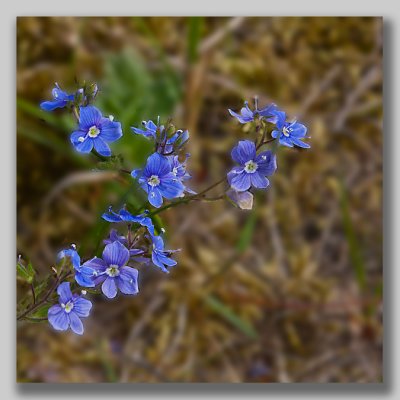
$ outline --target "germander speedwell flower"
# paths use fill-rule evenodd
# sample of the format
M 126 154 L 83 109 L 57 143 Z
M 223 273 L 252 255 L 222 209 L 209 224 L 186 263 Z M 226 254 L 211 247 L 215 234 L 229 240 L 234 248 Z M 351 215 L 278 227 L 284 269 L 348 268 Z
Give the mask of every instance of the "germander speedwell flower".
M 234 147 L 231 153 L 232 159 L 240 165 L 233 168 L 228 174 L 228 182 L 233 189 L 239 192 L 247 191 L 251 187 L 263 189 L 269 186 L 269 180 L 265 177 L 272 175 L 277 168 L 275 155 L 270 151 L 265 151 L 256 156 L 256 147 L 254 143 L 248 140 L 239 141 L 238 145 Z
M 130 256 L 128 249 L 118 241 L 116 241 L 105 246 L 102 256 L 102 259 L 96 257 L 86 262 L 84 265 L 95 270 L 94 284 L 96 285 L 102 282 L 102 291 L 106 297 L 113 298 L 117 295 L 118 289 L 123 293 L 129 295 L 135 295 L 139 292 L 138 285 L 138 272 L 136 269 L 126 266 Z
M 307 128 L 302 124 L 296 121 L 290 122 L 286 121 L 286 113 L 283 111 L 276 110 L 278 111 L 274 111 L 274 116 L 269 119 L 271 122 L 275 123 L 277 129 L 272 131 L 271 136 L 274 138 L 279 139 L 279 143 L 288 147 L 292 147 L 295 145 L 304 148 L 310 148 L 310 145 L 301 141 L 305 136 L 307 132 Z
M 57 291 L 59 298 L 59 303 L 49 308 L 48 313 L 48 320 L 54 329 L 64 331 L 70 327 L 72 331 L 79 335 L 83 334 L 84 330 L 83 325 L 80 318 L 87 317 L 92 307 L 92 303 L 88 300 L 76 294 L 73 295 L 70 289 L 70 282 L 63 282 L 58 286 Z
M 163 202 L 163 198 L 170 199 L 181 197 L 185 189 L 185 188 L 181 181 L 173 174 L 170 162 L 169 162 L 167 157 L 159 154 L 160 153 L 153 153 L 147 160 L 146 167 L 142 170 L 133 170 L 131 174 L 133 178 L 138 178 L 138 181 L 143 190 L 145 190 L 148 195 L 148 201 L 155 207 L 159 208 Z
M 113 142 L 119 139 L 122 135 L 121 124 L 110 119 L 103 117 L 100 111 L 95 106 L 89 106 L 85 107 L 80 107 L 79 129 L 71 134 L 70 140 L 78 152 L 85 153 L 91 152 L 93 148 L 102 156 L 111 156 L 111 150 L 106 142 Z

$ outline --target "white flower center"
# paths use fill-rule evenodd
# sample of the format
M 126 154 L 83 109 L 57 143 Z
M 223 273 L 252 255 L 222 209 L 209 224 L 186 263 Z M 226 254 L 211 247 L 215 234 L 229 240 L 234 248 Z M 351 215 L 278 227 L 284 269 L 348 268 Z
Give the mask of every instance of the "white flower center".
M 172 170 L 172 173 L 176 176 L 178 172 L 178 168 L 176 167 L 175 166 Z
M 66 313 L 70 313 L 74 307 L 74 305 L 72 301 L 70 301 L 66 304 L 62 303 L 61 305 L 64 310 Z
M 92 138 L 95 138 L 100 134 L 100 130 L 95 126 L 93 126 L 89 128 L 88 132 L 88 136 Z
M 285 126 L 284 126 L 282 130 L 283 135 L 287 137 L 291 136 L 290 135 L 291 130 L 292 132 L 292 128 Z
M 111 277 L 115 277 L 119 275 L 120 274 L 119 270 L 119 266 L 117 265 L 111 264 L 106 270 L 107 275 Z
M 245 163 L 245 168 L 244 168 L 247 173 L 253 173 L 257 170 L 258 166 L 254 161 L 250 160 Z
M 152 175 L 148 180 L 148 184 L 153 187 L 158 186 L 160 184 L 160 180 L 158 176 L 156 175 Z

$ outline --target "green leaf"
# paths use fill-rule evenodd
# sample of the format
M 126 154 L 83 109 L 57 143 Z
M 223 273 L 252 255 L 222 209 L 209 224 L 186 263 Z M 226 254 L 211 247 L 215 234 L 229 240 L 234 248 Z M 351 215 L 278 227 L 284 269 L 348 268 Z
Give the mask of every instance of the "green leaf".
M 24 266 L 21 262 L 18 262 L 17 265 L 17 275 L 23 280 L 29 283 L 32 283 L 35 275 L 35 272 L 31 264 L 32 263 L 28 263 L 28 266 Z
M 205 298 L 205 302 L 209 308 L 218 314 L 226 320 L 232 325 L 237 328 L 241 331 L 247 336 L 252 339 L 257 339 L 258 335 L 253 326 L 248 322 L 244 320 L 239 316 L 230 308 L 224 304 L 214 296 L 208 296 Z
M 35 312 L 29 315 L 32 318 L 46 318 L 48 314 L 48 309 L 53 305 L 49 304 L 45 304 L 41 306 L 35 311 Z

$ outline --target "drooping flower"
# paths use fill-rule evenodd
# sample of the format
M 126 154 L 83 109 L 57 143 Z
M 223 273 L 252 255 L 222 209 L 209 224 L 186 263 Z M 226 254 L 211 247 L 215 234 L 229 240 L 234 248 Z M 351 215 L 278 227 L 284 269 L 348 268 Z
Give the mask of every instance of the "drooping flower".
M 95 287 L 92 279 L 93 275 L 93 269 L 81 264 L 81 260 L 79 255 L 75 248 L 74 244 L 71 249 L 67 249 L 63 250 L 58 253 L 58 260 L 65 258 L 69 258 L 75 271 L 75 279 L 77 283 L 81 286 L 86 287 Z
M 147 217 L 146 213 L 136 216 L 133 215 L 126 210 L 122 209 L 117 213 L 113 212 L 110 206 L 108 213 L 104 213 L 101 217 L 105 220 L 112 223 L 121 222 L 137 223 L 144 227 L 146 227 L 150 235 L 155 235 L 154 226 L 151 218 Z
M 263 189 L 267 188 L 269 184 L 269 180 L 265 177 L 272 175 L 277 168 L 275 155 L 270 151 L 263 152 L 257 155 L 254 142 L 247 140 L 239 141 L 238 145 L 233 148 L 231 155 L 233 160 L 240 165 L 235 167 L 229 172 L 227 177 L 230 185 L 233 189 L 239 192 L 247 191 L 252 186 L 256 188 Z
M 273 111 L 277 109 L 276 105 L 272 104 L 267 106 L 262 109 L 258 109 L 258 104 L 256 99 L 255 104 L 255 109 L 253 110 L 250 109 L 247 100 L 244 104 L 244 107 L 240 110 L 240 114 L 233 111 L 234 110 L 228 109 L 231 116 L 237 118 L 240 123 L 244 124 L 253 121 L 256 117 L 266 118 L 271 117 Z
M 102 291 L 106 297 L 113 298 L 117 295 L 118 289 L 123 293 L 129 295 L 135 295 L 139 292 L 138 287 L 138 272 L 136 269 L 126 266 L 130 256 L 128 249 L 118 241 L 115 241 L 106 245 L 101 258 L 96 257 L 86 262 L 85 265 L 95 270 L 94 284 L 97 285 L 102 283 Z
M 239 192 L 233 189 L 229 189 L 226 194 L 227 194 L 228 198 L 239 208 L 245 210 L 251 210 L 253 207 L 253 194 L 247 191 L 241 192 Z
M 274 111 L 274 115 L 268 120 L 275 124 L 277 129 L 273 130 L 271 134 L 273 138 L 279 139 L 279 143 L 288 147 L 292 147 L 295 145 L 304 148 L 308 148 L 312 147 L 308 144 L 303 142 L 301 139 L 305 138 L 307 132 L 307 128 L 302 124 L 296 121 L 290 122 L 286 121 L 286 113 L 278 110 Z
M 164 242 L 161 236 L 155 236 L 151 238 L 153 242 L 152 256 L 152 260 L 153 264 L 160 268 L 164 273 L 169 273 L 168 267 L 176 266 L 177 262 L 170 258 L 172 253 L 179 251 L 180 250 L 165 250 L 164 246 Z
M 164 140 L 165 144 L 161 144 L 162 154 L 168 155 L 178 151 L 189 139 L 189 131 L 187 130 L 184 131 L 179 129 L 169 138 L 165 138 Z
M 76 294 L 73 295 L 70 289 L 70 282 L 63 282 L 58 286 L 57 291 L 59 298 L 59 303 L 49 308 L 48 313 L 48 319 L 53 328 L 57 330 L 64 331 L 70 327 L 73 332 L 77 334 L 82 335 L 84 331 L 83 325 L 80 318 L 87 317 L 92 307 L 92 303 L 88 300 Z
M 79 129 L 71 134 L 70 140 L 77 151 L 83 153 L 88 153 L 92 151 L 93 147 L 101 156 L 111 156 L 111 150 L 106 142 L 113 142 L 119 139 L 122 135 L 121 123 L 111 120 L 114 118 L 105 118 L 97 108 L 93 106 L 87 106 L 85 107 L 80 107 L 80 114 Z
M 40 108 L 45 111 L 52 111 L 58 108 L 63 108 L 67 106 L 73 102 L 74 100 L 74 94 L 69 94 L 64 91 L 60 89 L 58 83 L 55 83 L 55 87 L 52 90 L 52 92 L 53 100 L 47 101 L 45 101 L 40 104 Z
M 145 190 L 148 195 L 149 203 L 158 208 L 163 204 L 163 197 L 170 199 L 176 198 L 182 196 L 185 188 L 182 183 L 172 172 L 171 165 L 168 158 L 158 153 L 153 153 L 147 160 L 146 167 L 142 170 L 133 170 L 131 174 L 133 178 L 138 178 L 138 181 L 143 190 Z

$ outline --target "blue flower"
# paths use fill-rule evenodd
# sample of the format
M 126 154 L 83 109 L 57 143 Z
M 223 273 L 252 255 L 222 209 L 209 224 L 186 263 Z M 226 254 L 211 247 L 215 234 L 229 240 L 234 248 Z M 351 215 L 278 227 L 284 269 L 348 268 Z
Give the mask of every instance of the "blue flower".
M 113 142 L 119 139 L 122 135 L 121 124 L 110 119 L 103 117 L 100 111 L 95 106 L 88 106 L 86 107 L 80 107 L 80 114 L 79 129 L 71 134 L 70 140 L 77 151 L 83 153 L 88 153 L 92 151 L 93 147 L 102 156 L 111 156 L 111 151 L 106 142 Z
M 60 251 L 58 255 L 58 260 L 65 258 L 69 258 L 70 259 L 75 271 L 75 279 L 77 283 L 81 286 L 86 287 L 95 287 L 92 279 L 93 275 L 93 269 L 89 268 L 85 265 L 81 265 L 81 260 L 79 255 L 74 246 L 73 248 Z
M 52 111 L 58 108 L 63 108 L 67 106 L 74 100 L 74 96 L 73 94 L 69 94 L 60 89 L 59 85 L 56 83 L 54 88 L 52 90 L 53 100 L 49 101 L 45 101 L 40 104 L 40 108 L 44 110 L 45 111 Z
M 101 217 L 105 220 L 112 223 L 119 222 L 124 222 L 137 223 L 144 227 L 146 227 L 148 231 L 151 235 L 155 234 L 153 222 L 152 222 L 151 218 L 147 217 L 146 214 L 147 213 L 136 216 L 133 215 L 126 210 L 122 209 L 117 213 L 113 212 L 110 206 L 108 213 L 104 213 Z
M 234 167 L 228 174 L 228 181 L 231 187 L 238 192 L 242 192 L 246 191 L 251 187 L 263 189 L 268 187 L 270 181 L 265 177 L 273 174 L 277 168 L 275 155 L 270 151 L 265 151 L 256 156 L 256 148 L 254 143 L 248 140 L 239 141 L 238 145 L 234 147 L 231 153 L 232 159 L 241 166 Z
M 157 130 L 158 126 L 152 121 L 151 120 L 147 121 L 142 121 L 143 129 L 132 127 L 131 128 L 134 133 L 145 136 L 147 138 L 151 138 L 155 140 L 156 138 Z M 159 126 L 160 132 L 163 132 L 164 128 L 163 126 Z
M 177 262 L 170 258 L 171 254 L 180 250 L 164 250 L 164 242 L 161 236 L 152 236 L 153 245 L 152 256 L 152 260 L 153 264 L 160 268 L 164 273 L 169 273 L 168 267 L 176 266 Z
M 158 208 L 163 204 L 163 196 L 167 199 L 171 199 L 182 196 L 185 188 L 181 182 L 172 172 L 171 165 L 168 158 L 158 153 L 153 153 L 147 160 L 146 167 L 142 170 L 133 170 L 131 174 L 134 178 L 138 178 L 138 181 L 143 190 L 145 190 L 148 195 L 149 203 Z
M 49 308 L 48 313 L 48 319 L 53 328 L 57 330 L 64 331 L 70 327 L 73 332 L 77 334 L 82 335 L 84 331 L 83 325 L 80 318 L 87 317 L 92 307 L 92 303 L 81 296 L 71 293 L 69 282 L 65 282 L 58 285 L 57 292 L 59 296 L 59 303 Z
M 236 118 L 237 118 L 240 123 L 244 124 L 252 121 L 256 118 L 259 117 L 263 118 L 267 118 L 273 115 L 273 111 L 277 108 L 275 104 L 272 104 L 260 110 L 258 108 L 257 99 L 255 102 L 255 109 L 254 111 L 249 108 L 247 100 L 244 104 L 246 105 L 240 110 L 240 114 L 235 112 L 228 108 L 229 114 Z
M 113 298 L 117 295 L 118 289 L 124 294 L 135 295 L 139 292 L 138 287 L 138 272 L 136 269 L 126 266 L 130 256 L 128 249 L 118 241 L 115 241 L 106 245 L 102 255 L 102 259 L 96 257 L 86 262 L 85 265 L 95 270 L 95 276 L 94 281 L 95 285 L 102 283 L 102 291 L 106 297 Z
M 269 119 L 269 121 L 275 123 L 277 129 L 273 130 L 271 134 L 273 138 L 278 138 L 280 144 L 290 147 L 292 147 L 295 145 L 304 148 L 310 148 L 310 145 L 301 141 L 300 139 L 304 138 L 307 132 L 307 128 L 302 124 L 295 121 L 293 122 L 286 122 L 286 113 L 278 110 L 274 112 L 274 116 Z

